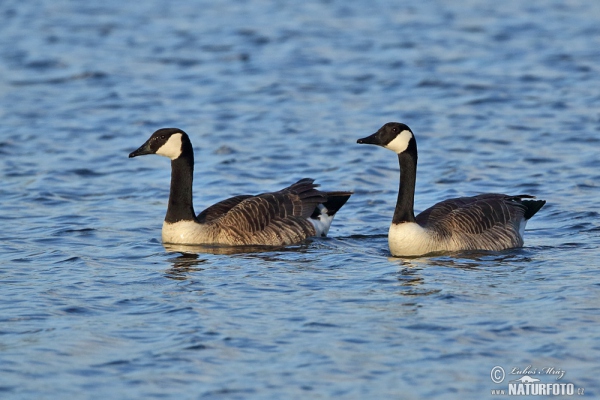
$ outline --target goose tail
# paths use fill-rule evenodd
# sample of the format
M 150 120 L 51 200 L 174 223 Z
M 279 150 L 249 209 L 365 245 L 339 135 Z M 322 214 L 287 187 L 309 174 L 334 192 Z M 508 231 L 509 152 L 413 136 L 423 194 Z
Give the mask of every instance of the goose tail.
M 339 191 L 334 192 L 326 192 L 327 200 L 323 203 L 317 205 L 309 219 L 315 228 L 316 236 L 326 236 L 328 232 L 335 215 L 348 200 L 353 193 L 354 192 Z
M 526 210 L 524 216 L 524 220 L 528 220 L 532 217 L 546 204 L 546 200 L 522 200 L 522 204 L 526 207 Z

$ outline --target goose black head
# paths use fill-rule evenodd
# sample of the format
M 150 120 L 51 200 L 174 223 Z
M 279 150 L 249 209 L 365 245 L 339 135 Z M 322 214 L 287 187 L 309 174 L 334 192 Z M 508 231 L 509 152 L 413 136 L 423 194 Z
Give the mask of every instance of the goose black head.
M 406 124 L 394 122 L 389 122 L 384 125 L 375 133 L 367 137 L 357 140 L 357 143 L 362 144 L 371 144 L 380 146 L 391 150 L 399 154 L 406 152 L 407 150 L 416 151 L 416 141 L 410 128 Z
M 164 156 L 174 160 L 191 149 L 191 144 L 189 138 L 185 132 L 176 128 L 164 128 L 155 131 L 147 141 L 136 150 L 129 154 L 130 158 L 143 155 L 151 154 L 155 154 Z

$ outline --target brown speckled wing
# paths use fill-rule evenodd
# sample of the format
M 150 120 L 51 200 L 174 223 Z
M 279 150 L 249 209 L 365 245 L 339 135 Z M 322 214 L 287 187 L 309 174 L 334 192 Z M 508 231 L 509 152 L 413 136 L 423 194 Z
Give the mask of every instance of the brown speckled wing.
M 483 194 L 483 195 L 445 200 L 424 211 L 416 217 L 417 223 L 437 234 L 440 240 L 448 239 L 465 243 L 465 248 L 476 249 L 488 249 L 492 250 L 522 246 L 523 241 L 519 231 L 519 226 L 527 207 L 521 203 L 521 198 L 530 196 L 511 196 L 500 194 Z
M 198 222 L 203 223 L 207 223 L 219 218 L 228 212 L 234 207 L 244 200 L 248 198 L 253 197 L 252 195 L 238 195 L 225 200 L 219 202 L 209 207 L 203 211 L 197 216 Z
M 310 236 L 315 235 L 314 227 L 307 219 L 312 213 L 317 205 L 326 201 L 326 195 L 316 189 L 312 179 L 304 179 L 278 192 L 267 193 L 245 198 L 229 210 L 226 214 L 214 221 L 218 226 L 222 235 L 226 235 L 232 244 L 249 245 L 253 244 L 272 245 L 286 245 L 299 242 Z

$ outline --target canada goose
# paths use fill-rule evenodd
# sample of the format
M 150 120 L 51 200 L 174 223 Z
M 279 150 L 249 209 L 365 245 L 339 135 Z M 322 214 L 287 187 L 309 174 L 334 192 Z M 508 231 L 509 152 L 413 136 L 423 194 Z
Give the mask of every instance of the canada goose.
M 162 230 L 162 239 L 164 243 L 179 244 L 211 244 L 235 246 L 262 245 L 281 246 L 299 243 L 308 237 L 326 235 L 336 212 L 346 203 L 352 192 L 324 192 L 317 190 L 313 179 L 303 179 L 277 192 L 255 195 L 239 195 L 214 204 L 196 216 L 194 212 L 192 200 L 192 189 L 194 162 L 193 150 L 189 137 L 184 131 L 174 128 L 164 128 L 156 131 L 140 148 L 129 154 L 129 158 L 149 154 L 158 154 L 171 159 L 171 181 L 168 207 Z
M 445 200 L 427 209 L 415 217 L 413 208 L 417 165 L 417 147 L 416 140 L 410 128 L 402 123 L 391 122 L 384 125 L 375 133 L 362 139 L 358 139 L 357 143 L 378 145 L 398 153 L 400 168 L 400 183 L 397 203 L 388 235 L 389 248 L 393 256 L 417 256 L 436 252 L 470 250 L 500 250 L 522 246 L 524 230 L 528 220 L 545 204 L 545 200 L 529 200 L 535 196 L 525 195 L 513 196 L 493 193 Z

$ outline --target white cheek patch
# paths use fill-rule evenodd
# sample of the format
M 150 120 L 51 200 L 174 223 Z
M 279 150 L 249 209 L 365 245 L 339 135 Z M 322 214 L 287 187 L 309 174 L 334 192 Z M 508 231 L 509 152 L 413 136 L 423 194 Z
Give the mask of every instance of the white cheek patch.
M 171 135 L 167 142 L 159 148 L 156 152 L 156 154 L 167 157 L 173 160 L 177 158 L 181 155 L 182 151 L 182 136 L 179 132 L 175 134 Z
M 413 138 L 413 134 L 409 130 L 404 130 L 399 134 L 389 143 L 384 147 L 391 150 L 399 154 L 406 150 L 408 146 L 410 139 Z

